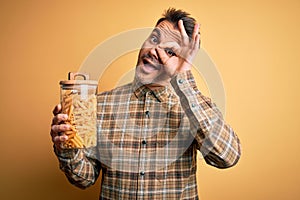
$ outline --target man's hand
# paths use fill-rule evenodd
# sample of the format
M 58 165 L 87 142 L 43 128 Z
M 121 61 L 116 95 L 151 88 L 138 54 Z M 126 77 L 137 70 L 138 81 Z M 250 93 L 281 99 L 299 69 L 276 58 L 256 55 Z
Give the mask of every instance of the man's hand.
M 64 121 L 68 119 L 68 116 L 65 114 L 61 114 L 61 105 L 59 104 L 54 108 L 53 112 L 54 116 L 52 120 L 51 129 L 50 135 L 51 135 L 53 143 L 55 144 L 56 148 L 61 148 L 61 143 L 67 140 L 68 138 L 68 136 L 64 135 L 63 132 L 70 130 L 70 126 L 66 124 L 64 124 Z
M 171 44 L 160 44 L 159 48 L 157 48 L 158 56 L 159 54 L 160 59 L 164 66 L 166 74 L 171 78 L 177 74 L 183 72 L 187 70 L 191 70 L 192 64 L 192 62 L 197 53 L 199 49 L 200 37 L 198 30 L 199 28 L 199 24 L 195 24 L 191 40 L 187 34 L 183 24 L 183 20 L 179 20 L 178 23 L 179 30 L 181 35 L 181 43 L 180 47 L 176 46 L 172 46 Z

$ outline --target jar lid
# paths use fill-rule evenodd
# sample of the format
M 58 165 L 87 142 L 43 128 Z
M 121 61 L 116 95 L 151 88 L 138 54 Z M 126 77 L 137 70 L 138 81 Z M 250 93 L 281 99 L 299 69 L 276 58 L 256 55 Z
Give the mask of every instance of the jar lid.
M 96 85 L 97 87 L 98 83 L 96 80 L 89 80 L 89 74 L 78 72 L 69 72 L 68 75 L 68 80 L 62 81 L 60 81 L 60 85 Z M 75 78 L 80 77 L 84 79 L 77 79 Z

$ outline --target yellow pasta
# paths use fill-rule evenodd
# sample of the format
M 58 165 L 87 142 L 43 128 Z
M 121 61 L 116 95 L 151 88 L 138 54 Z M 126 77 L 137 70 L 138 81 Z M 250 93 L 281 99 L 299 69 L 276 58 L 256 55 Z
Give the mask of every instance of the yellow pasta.
M 97 141 L 96 132 L 96 94 L 89 95 L 85 98 L 81 98 L 81 95 L 78 93 L 70 91 L 66 91 L 62 97 L 62 112 L 68 114 L 68 118 L 65 123 L 71 125 L 71 130 L 63 133 L 68 136 L 68 139 L 63 145 L 64 148 L 80 148 L 96 146 Z

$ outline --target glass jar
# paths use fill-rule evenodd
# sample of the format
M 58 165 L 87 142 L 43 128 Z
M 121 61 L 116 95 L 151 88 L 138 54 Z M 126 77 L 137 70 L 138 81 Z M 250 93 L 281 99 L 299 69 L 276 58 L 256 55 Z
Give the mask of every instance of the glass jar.
M 97 101 L 96 97 L 98 82 L 94 80 L 89 80 L 89 75 L 87 74 L 77 72 L 77 73 L 70 72 L 68 76 L 68 80 L 64 81 L 60 81 L 61 91 L 60 93 L 62 109 L 62 113 L 67 114 L 68 118 L 64 123 L 71 125 L 71 130 L 64 132 L 64 134 L 68 136 L 68 140 L 62 143 L 62 148 L 86 148 L 96 146 L 97 142 L 97 129 L 96 125 L 97 111 Z M 81 79 L 77 78 L 81 77 Z

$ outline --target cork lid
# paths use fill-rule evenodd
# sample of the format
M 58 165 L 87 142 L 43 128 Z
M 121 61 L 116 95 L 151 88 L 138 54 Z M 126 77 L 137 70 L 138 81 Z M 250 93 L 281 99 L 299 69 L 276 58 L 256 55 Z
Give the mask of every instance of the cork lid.
M 98 85 L 98 82 L 95 80 L 89 80 L 89 74 L 78 72 L 69 72 L 68 75 L 68 80 L 60 81 L 60 85 Z M 81 79 L 76 79 L 76 78 L 80 78 Z

